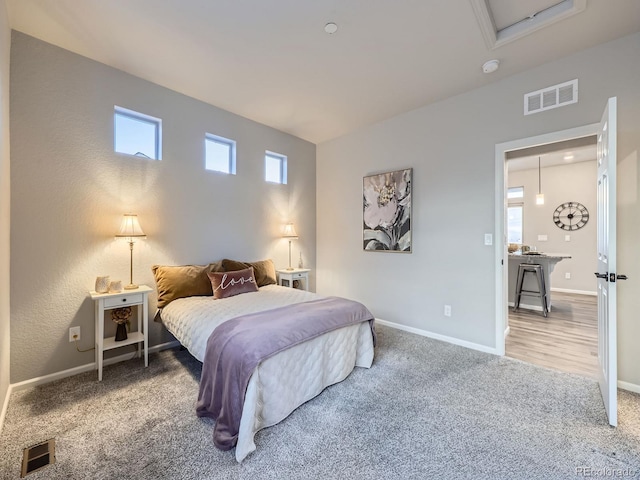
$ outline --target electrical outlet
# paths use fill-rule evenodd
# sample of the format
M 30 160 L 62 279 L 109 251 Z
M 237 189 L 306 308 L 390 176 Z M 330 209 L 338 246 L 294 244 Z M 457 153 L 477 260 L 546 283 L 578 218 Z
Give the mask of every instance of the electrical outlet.
M 69 328 L 69 342 L 73 342 L 76 340 L 80 341 L 81 327 L 79 326 L 75 326 L 77 327 L 73 327 Z M 74 336 L 78 336 L 75 339 Z
M 565 240 L 566 242 L 570 242 L 571 240 L 571 236 L 567 234 L 566 236 L 565 234 Z
M 565 275 L 565 279 L 571 279 L 571 274 L 570 272 L 566 272 Z
M 452 313 L 451 309 L 451 305 L 444 305 L 444 315 L 448 317 L 451 317 Z
M 490 246 L 493 242 L 493 238 L 491 233 L 485 233 L 484 236 L 484 245 Z

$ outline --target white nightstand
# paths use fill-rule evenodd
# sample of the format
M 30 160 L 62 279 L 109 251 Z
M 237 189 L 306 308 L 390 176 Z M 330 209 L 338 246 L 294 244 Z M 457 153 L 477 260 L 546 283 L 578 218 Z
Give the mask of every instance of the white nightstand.
M 102 381 L 103 357 L 104 351 L 133 344 L 143 344 L 144 351 L 145 367 L 148 367 L 148 295 L 153 289 L 145 285 L 140 285 L 137 289 L 129 290 L 124 290 L 118 293 L 98 293 L 91 290 L 90 295 L 95 304 L 96 360 L 98 372 L 98 380 Z M 137 306 L 137 331 L 128 333 L 126 340 L 116 342 L 114 337 L 104 338 L 104 315 L 105 311 L 127 306 Z M 138 359 L 141 354 L 141 349 L 138 345 Z
M 302 281 L 303 289 L 309 292 L 309 275 L 310 269 L 305 269 L 295 268 L 291 270 L 283 269 L 277 270 L 278 278 L 278 284 L 282 286 L 287 286 L 293 288 L 293 284 L 294 280 Z M 287 283 L 283 285 L 283 281 Z

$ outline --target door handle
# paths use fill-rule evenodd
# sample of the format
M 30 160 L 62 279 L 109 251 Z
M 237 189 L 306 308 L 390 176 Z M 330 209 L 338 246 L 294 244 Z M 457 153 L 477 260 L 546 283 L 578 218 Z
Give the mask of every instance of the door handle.
M 607 281 L 614 283 L 618 280 L 627 280 L 628 278 L 626 275 L 622 274 L 618 275 L 614 273 L 608 273 L 608 272 L 603 274 L 601 273 L 595 272 L 595 276 L 598 278 L 604 279 Z

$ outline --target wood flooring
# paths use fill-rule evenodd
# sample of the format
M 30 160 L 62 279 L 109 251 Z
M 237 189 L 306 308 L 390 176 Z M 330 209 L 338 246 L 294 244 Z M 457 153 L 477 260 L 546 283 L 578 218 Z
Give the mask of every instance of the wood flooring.
M 539 312 L 520 308 L 516 313 L 509 306 L 509 320 L 510 332 L 506 339 L 506 356 L 549 368 L 596 378 L 598 365 L 597 358 L 598 345 L 597 328 L 597 297 L 593 296 L 552 292 L 552 306 L 551 311 L 546 318 Z

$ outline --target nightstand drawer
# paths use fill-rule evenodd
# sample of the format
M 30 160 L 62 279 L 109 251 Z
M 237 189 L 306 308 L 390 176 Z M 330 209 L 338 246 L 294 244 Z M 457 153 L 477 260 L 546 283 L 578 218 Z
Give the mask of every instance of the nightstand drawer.
M 294 273 L 290 276 L 294 279 L 306 278 L 307 274 L 305 273 Z
M 143 303 L 143 294 L 133 294 L 120 297 L 110 298 L 104 299 L 104 307 L 105 309 L 109 308 L 139 304 Z

